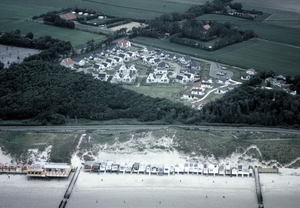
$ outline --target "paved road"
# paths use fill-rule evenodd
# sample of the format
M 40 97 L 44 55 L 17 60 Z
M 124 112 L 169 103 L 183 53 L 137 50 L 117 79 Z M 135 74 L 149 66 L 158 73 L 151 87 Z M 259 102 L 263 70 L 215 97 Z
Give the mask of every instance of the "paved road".
M 300 130 L 289 129 L 275 128 L 253 127 L 238 127 L 216 126 L 201 126 L 169 125 L 102 125 L 100 126 L 94 125 L 92 126 L 0 126 L 0 130 L 7 131 L 35 131 L 50 132 L 48 131 L 66 132 L 70 131 L 73 132 L 77 131 L 94 130 L 149 130 L 166 128 L 173 127 L 181 127 L 192 128 L 200 130 L 208 130 L 229 131 L 233 131 L 256 132 L 267 132 L 280 133 L 300 135 Z

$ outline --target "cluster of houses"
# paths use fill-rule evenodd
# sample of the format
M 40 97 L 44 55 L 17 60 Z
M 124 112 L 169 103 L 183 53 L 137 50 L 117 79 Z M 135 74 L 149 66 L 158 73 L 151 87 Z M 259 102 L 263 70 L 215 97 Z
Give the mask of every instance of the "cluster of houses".
M 28 164 L 24 164 L 20 163 L 18 164 L 10 163 L 12 164 L 6 163 L 4 164 L 0 163 L 0 175 L 1 173 L 12 174 L 27 174 L 28 177 L 49 177 L 47 178 L 54 177 L 68 177 L 72 169 L 72 165 L 71 164 L 63 163 L 53 163 L 37 162 L 30 165 Z
M 295 95 L 297 94 L 297 92 L 293 90 L 291 90 L 291 84 L 287 84 L 286 81 L 286 77 L 283 76 L 283 75 L 279 75 L 275 77 L 269 77 L 264 80 L 267 85 L 269 83 L 270 85 L 277 86 L 281 88 L 285 91 L 290 94 Z
M 132 164 L 128 163 L 121 164 L 116 162 L 109 161 L 97 162 L 89 161 L 84 162 L 84 171 L 88 172 L 119 173 L 126 174 L 124 173 L 135 174 L 162 175 L 187 174 L 207 175 L 211 175 L 216 176 L 216 175 L 225 176 L 242 176 L 240 177 L 249 176 L 253 176 L 253 167 L 246 165 L 233 165 L 235 166 L 220 164 L 210 164 L 197 162 L 193 162 L 182 164 L 169 165 L 157 164 L 151 164 L 140 162 L 136 162 Z

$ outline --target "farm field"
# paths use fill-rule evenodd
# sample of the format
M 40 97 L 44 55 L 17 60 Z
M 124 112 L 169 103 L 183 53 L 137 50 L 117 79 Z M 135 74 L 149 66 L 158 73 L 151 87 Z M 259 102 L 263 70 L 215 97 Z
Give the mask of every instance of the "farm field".
M 300 38 L 299 40 L 300 29 L 283 27 L 275 25 L 263 23 L 260 23 L 260 21 L 253 20 L 249 20 L 235 17 L 226 15 L 208 14 L 207 14 L 197 18 L 197 20 L 205 21 L 205 20 L 209 21 L 209 20 L 221 22 L 229 22 L 234 26 L 238 26 L 239 29 L 246 30 L 252 29 L 258 36 L 260 38 L 272 41 L 293 45 L 300 46 Z
M 299 57 L 300 51 L 300 47 L 294 47 L 268 41 L 256 39 L 247 41 L 237 44 L 233 45 L 211 52 L 205 51 L 176 44 L 167 42 L 169 40 L 162 40 L 150 38 L 140 37 L 136 37 L 133 41 L 141 44 L 148 45 L 152 45 L 155 47 L 176 52 L 190 55 L 196 57 L 214 61 L 244 68 L 254 68 L 258 70 L 272 70 L 279 74 L 295 76 L 295 75 L 299 74 L 300 62 Z

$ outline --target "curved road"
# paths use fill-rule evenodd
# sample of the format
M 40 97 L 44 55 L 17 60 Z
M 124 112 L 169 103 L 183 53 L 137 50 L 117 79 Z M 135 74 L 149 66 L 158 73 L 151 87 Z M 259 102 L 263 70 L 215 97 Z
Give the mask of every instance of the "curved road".
M 91 126 L 0 126 L 0 131 L 35 131 L 40 132 L 40 131 L 44 132 L 51 131 L 51 132 L 55 131 L 60 132 L 74 131 L 97 130 L 115 130 L 113 129 L 122 130 L 149 130 L 166 128 L 173 127 L 179 127 L 192 128 L 200 130 L 207 130 L 230 131 L 235 131 L 254 132 L 252 131 L 259 132 L 269 132 L 278 133 L 291 134 L 300 135 L 300 130 L 290 129 L 259 127 L 239 127 L 217 126 L 198 126 L 176 125 L 98 125 Z

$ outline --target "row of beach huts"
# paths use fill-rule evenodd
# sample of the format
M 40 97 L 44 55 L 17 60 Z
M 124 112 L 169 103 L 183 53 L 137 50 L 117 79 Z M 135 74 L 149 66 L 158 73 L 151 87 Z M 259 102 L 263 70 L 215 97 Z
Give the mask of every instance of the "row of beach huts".
M 42 177 L 46 178 L 55 177 L 68 177 L 73 168 L 71 164 L 63 163 L 56 163 L 40 162 L 36 162 L 30 165 L 28 164 L 24 164 L 20 163 L 18 164 L 10 163 L 12 164 L 7 163 L 3 164 L 4 163 L 0 163 L 0 174 L 4 173 L 9 174 L 25 174 L 29 177 Z
M 210 175 L 217 176 L 215 175 L 228 176 L 237 176 L 245 177 L 253 176 L 253 167 L 248 165 L 233 165 L 235 166 L 228 165 L 218 164 L 220 165 L 197 163 L 190 163 L 170 165 L 154 164 L 142 163 L 136 162 L 132 164 L 128 163 L 122 164 L 116 162 L 108 161 L 99 162 L 91 161 L 86 161 L 84 164 L 84 171 L 89 172 L 117 173 L 130 174 L 139 174 L 158 175 L 162 176 L 162 175 L 185 174 Z

